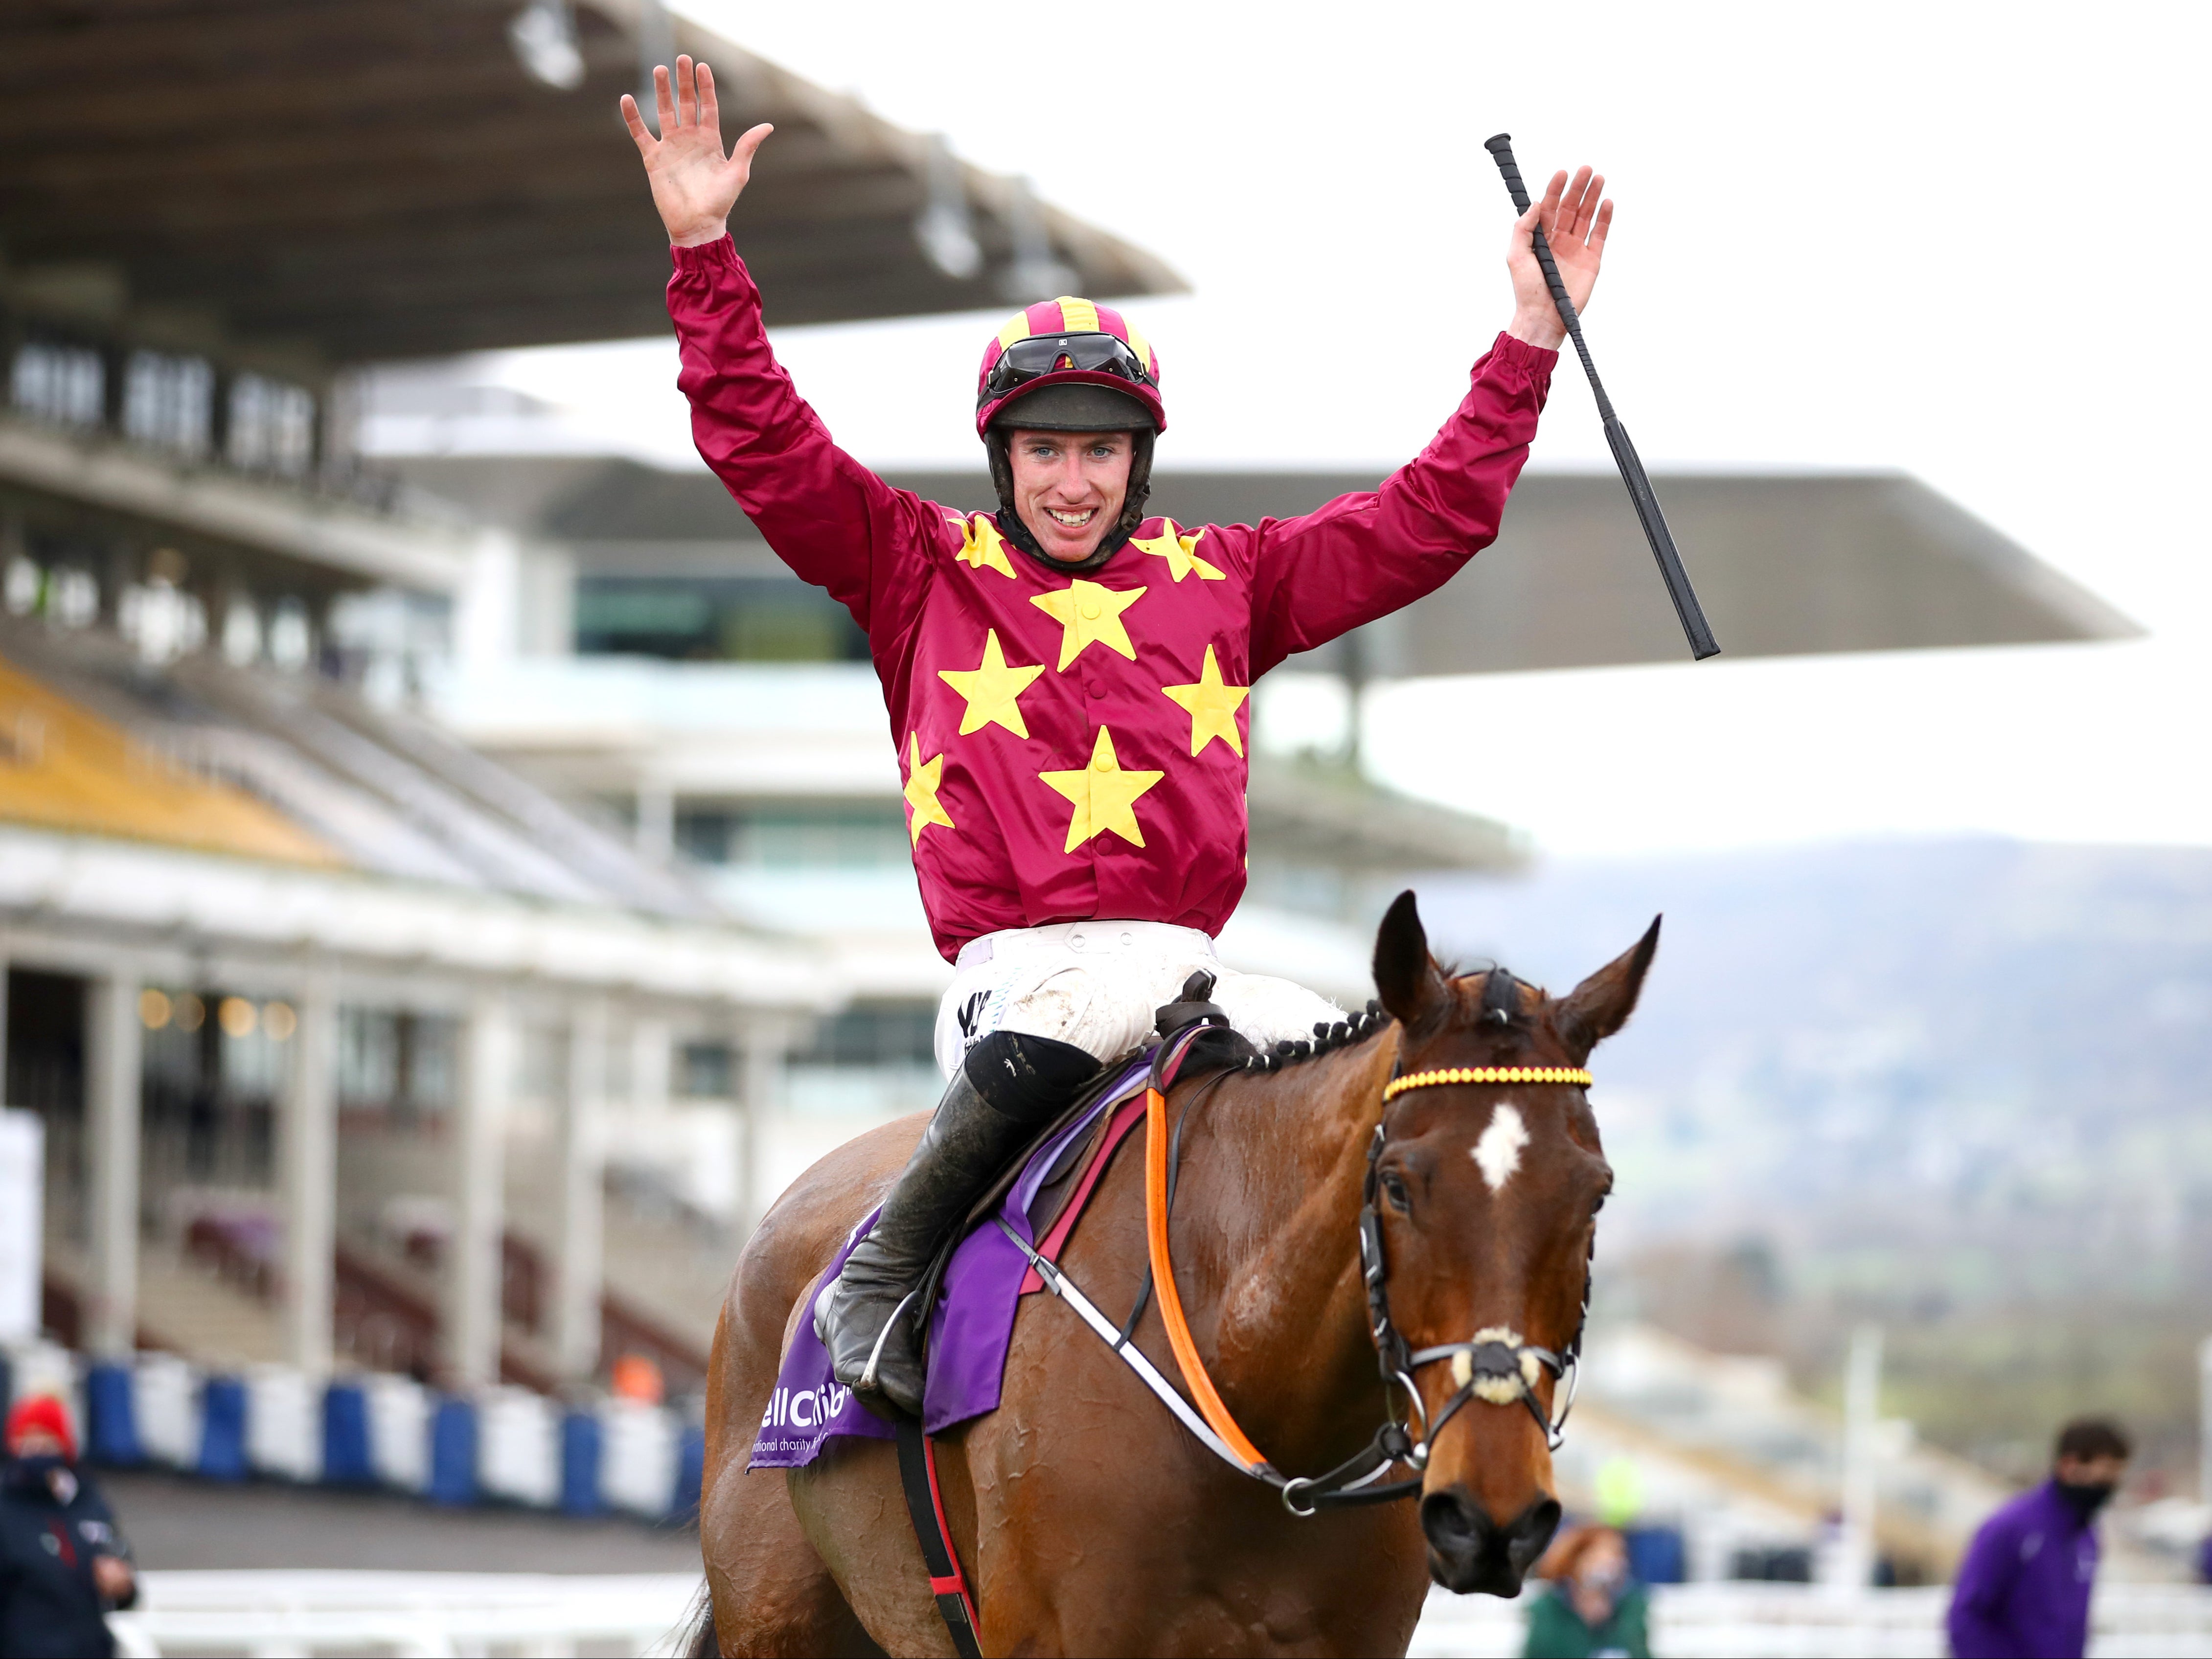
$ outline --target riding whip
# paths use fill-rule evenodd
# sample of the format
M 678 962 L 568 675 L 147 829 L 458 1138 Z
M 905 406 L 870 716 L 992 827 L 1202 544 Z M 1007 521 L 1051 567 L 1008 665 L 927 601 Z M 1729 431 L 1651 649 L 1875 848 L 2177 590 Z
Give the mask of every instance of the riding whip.
M 1533 230 L 1534 249 L 1561 318 L 1593 389 L 1607 439 L 1696 660 L 1713 656 L 1720 652 L 1683 565 L 1644 465 L 1605 391 L 1583 336 L 1578 316 L 1559 273 L 1542 228 Z M 1518 210 L 1526 214 L 1531 201 L 1512 154 L 1509 134 L 1501 133 L 1487 140 L 1484 147 L 1492 154 Z

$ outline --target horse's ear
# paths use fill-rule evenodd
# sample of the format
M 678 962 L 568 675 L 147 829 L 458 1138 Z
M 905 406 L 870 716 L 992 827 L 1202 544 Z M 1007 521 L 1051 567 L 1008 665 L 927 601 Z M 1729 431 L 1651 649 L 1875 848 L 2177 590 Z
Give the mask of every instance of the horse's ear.
M 1449 988 L 1431 957 L 1413 890 L 1403 891 L 1390 905 L 1378 929 L 1372 967 L 1378 995 L 1384 1008 L 1409 1030 L 1419 1027 L 1439 1014 L 1449 1003 Z
M 1600 1042 L 1619 1030 L 1628 1020 L 1637 1004 L 1645 975 L 1656 952 L 1662 918 L 1656 917 L 1644 935 L 1631 950 L 1587 978 L 1559 1006 L 1554 1025 L 1575 1060 L 1579 1064 Z

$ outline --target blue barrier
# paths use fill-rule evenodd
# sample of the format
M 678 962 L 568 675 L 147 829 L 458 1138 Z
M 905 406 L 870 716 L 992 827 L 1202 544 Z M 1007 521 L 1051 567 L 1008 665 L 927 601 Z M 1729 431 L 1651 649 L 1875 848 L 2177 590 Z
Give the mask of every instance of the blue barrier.
M 85 1397 L 88 1419 L 85 1454 L 92 1462 L 116 1466 L 134 1466 L 143 1462 L 143 1453 L 137 1428 L 132 1373 L 130 1367 L 108 1361 L 91 1364 L 85 1377 Z
M 561 1431 L 562 1476 L 559 1509 L 572 1516 L 594 1516 L 603 1511 L 600 1487 L 603 1432 L 598 1416 L 588 1410 L 572 1410 L 563 1417 Z
M 393 1379 L 368 1376 L 331 1381 L 317 1393 L 297 1372 L 201 1376 L 171 1356 L 142 1356 L 138 1365 L 80 1359 L 82 1455 L 89 1463 L 126 1467 L 155 1459 L 211 1481 L 239 1482 L 258 1472 L 250 1449 L 280 1429 L 287 1462 L 261 1472 L 289 1472 L 338 1488 L 375 1488 L 391 1478 L 411 1488 L 424 1474 L 391 1467 L 390 1447 L 380 1456 L 379 1432 L 393 1433 L 381 1392 Z M 674 1409 L 622 1417 L 611 1443 L 607 1406 L 553 1407 L 559 1427 L 553 1449 L 559 1461 L 550 1491 L 544 1481 L 544 1415 L 526 1421 L 528 1490 L 514 1493 L 517 1425 L 509 1413 L 495 1451 L 502 1451 L 491 1489 L 481 1479 L 486 1429 L 476 1402 L 465 1396 L 429 1395 L 428 1422 L 404 1411 L 400 1431 L 428 1456 L 423 1497 L 442 1507 L 465 1507 L 486 1501 L 486 1492 L 537 1505 L 550 1502 L 572 1516 L 594 1516 L 614 1506 L 653 1522 L 696 1517 L 701 1500 L 705 1454 L 704 1431 Z M 0 1414 L 12 1403 L 26 1368 L 20 1356 L 0 1351 Z M 672 1485 L 656 1494 L 655 1486 L 672 1453 Z M 303 1425 L 297 1413 L 319 1400 L 319 1412 Z M 277 1422 L 260 1421 L 262 1409 L 276 1409 Z M 305 1428 L 311 1443 L 293 1449 Z
M 1632 1575 L 1646 1584 L 1675 1584 L 1686 1581 L 1686 1552 L 1682 1533 L 1675 1527 L 1631 1527 L 1623 1530 Z
M 375 1484 L 376 1475 L 371 1453 L 366 1390 L 357 1382 L 333 1381 L 325 1390 L 322 1415 L 322 1479 L 326 1485 L 365 1487 Z
M 432 1415 L 429 1479 L 426 1495 L 434 1504 L 464 1507 L 477 1502 L 477 1419 L 473 1402 L 453 1395 L 441 1399 Z
M 229 1376 L 209 1376 L 202 1387 L 202 1439 L 196 1472 L 206 1478 L 229 1481 L 244 1480 L 248 1472 L 246 1443 L 247 1393 L 243 1380 Z
M 686 1423 L 678 1437 L 676 1480 L 671 1516 L 678 1521 L 689 1522 L 698 1511 L 702 1490 L 705 1440 L 703 1427 Z

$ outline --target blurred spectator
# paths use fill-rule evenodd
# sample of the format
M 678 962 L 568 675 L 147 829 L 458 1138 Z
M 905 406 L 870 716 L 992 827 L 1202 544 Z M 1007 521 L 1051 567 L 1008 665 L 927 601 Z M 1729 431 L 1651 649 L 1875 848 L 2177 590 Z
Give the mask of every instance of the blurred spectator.
M 655 1406 L 662 1402 L 665 1394 L 665 1382 L 660 1366 L 647 1356 L 627 1352 L 617 1358 L 611 1368 L 609 1389 L 616 1397 Z
M 54 1656 L 107 1659 L 114 1649 L 102 1615 L 105 1608 L 128 1606 L 136 1599 L 136 1582 L 125 1545 L 102 1498 L 75 1466 L 76 1449 L 66 1411 L 52 1395 L 22 1401 L 8 1416 L 4 1433 L 8 1461 L 0 1474 L 0 1659 L 37 1659 Z
M 1528 1659 L 1650 1659 L 1647 1591 L 1630 1574 L 1628 1549 L 1620 1532 L 1608 1526 L 1587 1526 L 1571 1528 L 1554 1543 L 1536 1571 L 1550 1585 L 1532 1606 L 1524 1653 Z
M 1956 1659 L 2078 1659 L 2085 1651 L 2090 1600 L 2100 1553 L 2093 1519 L 2116 1491 L 2132 1450 L 2124 1431 L 2108 1419 L 2084 1417 L 2067 1424 L 2057 1438 L 2052 1478 L 1999 1509 L 1978 1530 L 1961 1565 L 1947 1622 Z

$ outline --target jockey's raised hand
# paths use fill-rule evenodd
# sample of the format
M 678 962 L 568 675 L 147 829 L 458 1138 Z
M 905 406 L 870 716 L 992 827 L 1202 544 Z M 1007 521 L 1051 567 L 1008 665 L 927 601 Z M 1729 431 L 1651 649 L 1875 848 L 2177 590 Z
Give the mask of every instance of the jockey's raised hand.
M 655 67 L 654 80 L 660 136 L 657 140 L 643 119 L 634 98 L 626 93 L 620 100 L 621 112 L 644 161 L 653 197 L 672 245 L 687 247 L 717 240 L 726 233 L 726 217 L 749 180 L 752 157 L 774 129 L 769 124 L 757 125 L 741 136 L 726 157 L 720 140 L 717 100 L 710 67 L 679 54 L 672 80 L 666 66 Z
M 1564 170 L 1554 174 L 1542 198 L 1515 222 L 1509 242 L 1508 264 L 1515 291 L 1516 313 L 1507 332 L 1529 343 L 1554 351 L 1565 342 L 1566 332 L 1533 246 L 1533 231 L 1542 229 L 1561 277 L 1577 313 L 1585 309 L 1596 281 L 1614 204 L 1603 198 L 1604 178 L 1583 166 L 1571 179 Z

